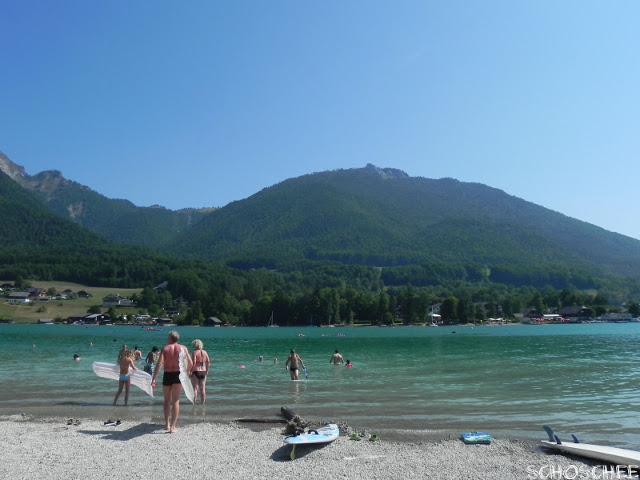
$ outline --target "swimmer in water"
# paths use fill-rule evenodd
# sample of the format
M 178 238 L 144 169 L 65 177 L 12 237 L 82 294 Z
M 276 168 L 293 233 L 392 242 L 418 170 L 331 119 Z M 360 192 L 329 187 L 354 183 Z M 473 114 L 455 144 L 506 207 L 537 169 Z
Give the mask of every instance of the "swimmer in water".
M 352 368 L 350 367 L 354 367 L 353 366 L 348 358 L 346 361 L 346 363 L 345 367 Z

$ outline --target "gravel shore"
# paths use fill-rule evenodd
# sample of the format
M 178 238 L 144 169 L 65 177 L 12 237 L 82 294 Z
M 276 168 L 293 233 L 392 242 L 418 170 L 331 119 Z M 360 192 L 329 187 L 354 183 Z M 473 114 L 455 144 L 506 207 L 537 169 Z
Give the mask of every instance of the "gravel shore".
M 594 464 L 584 460 L 547 453 L 539 447 L 523 441 L 497 438 L 489 445 L 466 445 L 459 440 L 450 438 L 436 441 L 408 443 L 380 439 L 374 442 L 364 438 L 357 442 L 342 434 L 334 443 L 323 446 L 298 447 L 295 461 L 288 458 L 292 447 L 283 445 L 283 426 L 253 429 L 241 424 L 214 424 L 208 423 L 179 425 L 178 433 L 168 434 L 161 424 L 123 421 L 120 426 L 105 426 L 104 421 L 96 419 L 81 420 L 80 425 L 68 424 L 69 419 L 53 418 L 32 418 L 20 415 L 0 417 L 0 422 L 3 434 L 0 438 L 2 457 L 0 464 L 0 478 L 23 479 L 180 479 L 184 478 L 247 479 L 479 479 L 596 478 L 587 476 L 574 476 L 575 472 L 591 470 Z M 556 472 L 552 477 L 550 468 Z

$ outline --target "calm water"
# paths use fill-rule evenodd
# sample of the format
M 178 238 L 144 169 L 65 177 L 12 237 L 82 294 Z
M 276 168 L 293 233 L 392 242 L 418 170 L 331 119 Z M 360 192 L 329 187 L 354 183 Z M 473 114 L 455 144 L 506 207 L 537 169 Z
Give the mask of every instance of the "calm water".
M 273 417 L 284 404 L 309 420 L 346 422 L 353 426 L 391 432 L 408 429 L 407 436 L 435 430 L 456 433 L 472 430 L 490 431 L 493 435 L 529 439 L 545 438 L 540 425 L 551 424 L 562 437 L 574 432 L 585 441 L 605 443 L 640 450 L 640 403 L 638 354 L 640 350 L 640 324 L 614 324 L 481 327 L 323 328 L 178 328 L 182 343 L 190 346 L 192 339 L 201 338 L 212 359 L 207 406 L 183 404 L 181 421 L 224 421 L 244 417 Z M 138 327 L 43 325 L 0 325 L 3 342 L 0 357 L 5 373 L 0 378 L 0 414 L 26 413 L 78 418 L 93 416 L 162 422 L 161 388 L 152 399 L 133 386 L 129 407 L 111 407 L 118 383 L 96 377 L 90 368 L 93 361 L 115 362 L 122 343 L 139 346 L 145 356 L 153 345 L 163 346 L 169 329 L 147 332 Z M 292 383 L 283 364 L 291 347 L 296 349 L 306 363 L 308 379 Z M 353 369 L 328 364 L 336 348 L 355 365 Z M 80 362 L 71 361 L 77 351 L 84 359 Z

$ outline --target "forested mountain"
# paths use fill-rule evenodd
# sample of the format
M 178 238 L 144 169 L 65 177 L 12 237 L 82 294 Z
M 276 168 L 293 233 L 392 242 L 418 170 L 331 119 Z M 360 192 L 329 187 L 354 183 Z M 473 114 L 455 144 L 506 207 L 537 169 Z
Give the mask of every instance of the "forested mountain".
M 640 241 L 576 220 L 481 184 L 460 182 L 452 179 L 413 178 L 398 170 L 377 168 L 370 164 L 365 168 L 317 173 L 287 180 L 209 214 L 186 234 L 178 235 L 165 251 L 181 257 L 224 261 L 241 268 L 263 267 L 285 269 L 299 269 L 302 261 L 330 261 L 348 264 L 387 267 L 386 273 L 398 275 L 406 283 L 425 276 L 435 280 L 438 271 L 461 267 L 460 273 L 447 273 L 462 279 L 484 278 L 505 283 L 519 282 L 541 275 L 575 275 L 574 281 L 585 275 L 640 277 Z
M 4 173 L 0 172 L 0 268 L 0 278 L 12 280 L 18 278 L 44 280 L 65 280 L 94 285 L 118 287 L 142 287 L 146 285 L 155 285 L 163 280 L 172 280 L 174 284 L 192 283 L 191 288 L 198 288 L 220 272 L 222 267 L 215 265 L 205 266 L 182 260 L 178 261 L 164 257 L 145 247 L 119 245 L 85 229 L 81 226 L 52 214 L 31 192 L 21 186 Z M 199 280 L 191 281 L 192 277 Z
M 124 199 L 110 199 L 101 195 L 87 187 L 66 179 L 56 170 L 45 171 L 32 176 L 26 174 L 23 167 L 17 165 L 0 152 L 0 169 L 25 188 L 30 191 L 54 213 L 60 217 L 74 222 L 103 237 L 123 244 L 149 246 L 153 248 L 169 241 L 179 232 L 186 230 L 214 209 L 186 209 L 175 211 L 158 206 L 150 207 L 139 207 Z
M 400 170 L 380 168 L 370 165 L 363 168 L 315 173 L 287 180 L 219 209 L 173 211 L 160 207 L 137 207 L 127 200 L 112 200 L 96 193 L 89 188 L 67 180 L 54 170 L 28 177 L 22 168 L 0 154 L 0 169 L 33 194 L 28 203 L 36 207 L 35 197 L 53 212 L 119 243 L 150 246 L 168 257 L 210 262 L 221 262 L 242 270 L 264 268 L 286 272 L 317 271 L 327 278 L 353 277 L 353 267 L 375 268 L 386 285 L 435 285 L 458 281 L 489 281 L 513 285 L 594 288 L 603 277 L 640 277 L 640 241 L 570 218 L 484 185 L 453 180 L 410 177 Z M 73 238 L 82 238 L 87 232 L 83 231 Z
M 280 324 L 305 325 L 313 317 L 320 321 L 425 322 L 429 306 L 442 301 L 445 321 L 473 321 L 500 314 L 510 316 L 529 306 L 541 310 L 571 305 L 588 305 L 596 315 L 625 305 L 639 309 L 640 242 L 545 209 L 487 186 L 442 179 L 412 178 L 400 171 L 373 167 L 317 173 L 288 180 L 210 213 L 188 228 L 188 234 L 172 235 L 175 225 L 140 228 L 140 222 L 150 215 L 148 210 L 129 210 L 130 216 L 141 215 L 134 229 L 152 237 L 151 245 L 169 237 L 162 251 L 117 244 L 51 212 L 52 205 L 60 209 L 75 205 L 92 205 L 86 222 L 117 230 L 118 223 L 106 224 L 109 215 L 128 217 L 122 213 L 132 205 L 128 201 L 107 199 L 51 171 L 28 178 L 20 166 L 0 160 L 0 279 L 64 280 L 98 286 L 145 287 L 138 301 L 139 308 L 160 314 L 162 305 L 189 303 L 181 322 L 198 323 L 213 315 L 236 324 L 263 325 L 272 311 L 283 320 Z M 157 215 L 149 225 L 175 222 L 174 217 Z M 131 238 L 124 229 L 112 233 L 124 243 Z M 162 282 L 167 290 L 152 288 Z

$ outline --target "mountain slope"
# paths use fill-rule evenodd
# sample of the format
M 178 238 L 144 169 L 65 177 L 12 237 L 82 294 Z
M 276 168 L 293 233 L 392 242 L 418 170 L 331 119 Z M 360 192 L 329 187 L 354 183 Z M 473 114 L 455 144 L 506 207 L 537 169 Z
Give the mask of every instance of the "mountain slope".
M 214 209 L 187 209 L 174 211 L 161 207 L 138 207 L 129 201 L 120 199 L 110 199 L 99 194 L 87 187 L 66 179 L 56 170 L 41 172 L 33 176 L 26 175 L 24 168 L 13 163 L 4 155 L 0 153 L 0 169 L 12 179 L 31 192 L 39 199 L 54 213 L 60 217 L 74 222 L 106 238 L 122 244 L 156 247 L 168 241 L 180 232 L 186 230 Z
M 486 265 L 549 266 L 559 264 L 597 274 L 632 276 L 638 277 L 640 270 L 640 241 L 635 240 L 565 216 L 483 185 L 447 179 L 412 178 L 397 170 L 381 169 L 369 165 L 365 168 L 317 173 L 287 180 L 209 214 L 189 231 L 168 244 L 165 251 L 184 257 L 226 261 L 245 268 L 262 266 L 282 268 L 299 260 L 328 260 L 381 267 L 433 262 L 451 262 Z
M 17 277 L 46 280 L 59 279 L 94 285 L 137 287 L 169 278 L 170 272 L 179 270 L 180 266 L 174 261 L 167 259 L 144 247 L 119 245 L 85 229 L 81 226 L 52 214 L 31 192 L 21 186 L 4 173 L 0 172 L 0 265 L 0 278 L 12 279 Z

